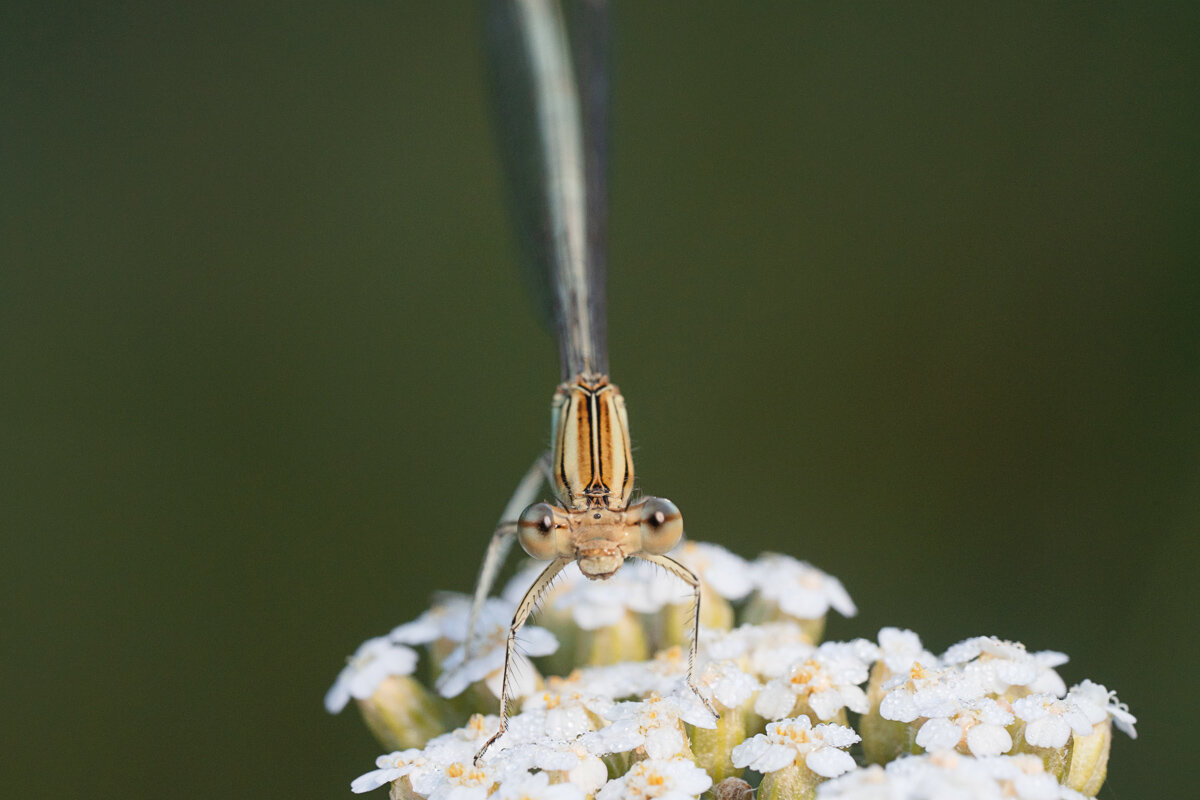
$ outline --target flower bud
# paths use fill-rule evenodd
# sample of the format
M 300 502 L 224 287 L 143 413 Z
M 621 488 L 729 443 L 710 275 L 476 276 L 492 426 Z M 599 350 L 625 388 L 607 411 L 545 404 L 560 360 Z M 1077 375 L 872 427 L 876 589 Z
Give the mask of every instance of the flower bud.
M 1095 725 L 1091 734 L 1083 735 L 1073 734 L 1060 780 L 1065 785 L 1076 790 L 1089 797 L 1093 797 L 1097 795 L 1105 780 L 1112 737 L 1112 722 L 1107 719 Z
M 816 618 L 804 619 L 790 615 L 781 609 L 778 604 L 756 592 L 751 597 L 742 615 L 742 623 L 758 624 L 781 621 L 790 621 L 798 624 L 811 642 L 820 642 L 825 628 L 826 615 L 824 614 Z
M 816 796 L 817 786 L 826 779 L 801 764 L 794 763 L 788 766 L 765 775 L 758 789 L 757 800 L 813 800 Z
M 580 631 L 576 639 L 577 665 L 596 666 L 614 664 L 627 661 L 640 661 L 646 659 L 649 654 L 648 637 L 639 617 L 635 613 L 627 611 L 615 624 L 589 631 Z
M 731 760 L 732 749 L 747 738 L 747 711 L 740 709 L 728 709 L 720 706 L 720 715 L 715 728 L 703 728 L 690 725 L 686 726 L 696 764 L 704 769 L 716 784 L 730 777 L 739 778 L 745 770 L 733 766 Z
M 388 751 L 422 747 L 430 738 L 444 732 L 441 705 L 436 697 L 410 676 L 393 676 L 386 678 L 369 698 L 356 700 L 367 726 Z
M 713 800 L 754 800 L 755 791 L 750 784 L 740 778 L 728 777 L 716 784 L 711 791 Z
M 881 685 L 892 675 L 881 660 L 874 665 L 867 689 L 869 711 L 860 718 L 858 730 L 862 738 L 863 755 L 868 764 L 884 764 L 902 755 L 919 753 L 922 749 L 915 744 L 915 736 L 924 718 L 919 718 L 910 723 L 886 719 L 880 715 L 880 704 L 886 693 Z

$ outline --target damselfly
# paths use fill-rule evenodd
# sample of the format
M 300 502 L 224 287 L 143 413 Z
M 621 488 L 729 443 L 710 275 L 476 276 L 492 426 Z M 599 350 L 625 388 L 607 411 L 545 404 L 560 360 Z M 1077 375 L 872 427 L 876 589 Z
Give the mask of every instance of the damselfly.
M 483 603 L 515 537 L 531 557 L 550 562 L 519 602 L 508 635 L 500 704 L 500 729 L 476 755 L 476 762 L 507 728 L 508 696 L 516 635 L 556 575 L 574 560 L 585 577 L 598 581 L 612 576 L 627 558 L 635 557 L 659 565 L 691 586 L 695 607 L 687 683 L 712 711 L 693 681 L 700 611 L 700 582 L 692 571 L 667 555 L 683 535 L 682 515 L 672 502 L 651 496 L 633 503 L 634 475 L 625 404 L 617 387 L 608 378 L 604 282 L 609 26 L 604 0 L 574 3 L 568 19 L 556 0 L 496 0 L 488 5 L 487 32 L 497 105 L 498 126 L 523 241 L 536 286 L 549 288 L 547 306 L 558 334 L 563 379 L 552 400 L 552 450 L 539 457 L 519 485 L 492 536 L 476 587 L 467 648 Z M 557 505 L 533 501 L 544 479 L 552 484 Z

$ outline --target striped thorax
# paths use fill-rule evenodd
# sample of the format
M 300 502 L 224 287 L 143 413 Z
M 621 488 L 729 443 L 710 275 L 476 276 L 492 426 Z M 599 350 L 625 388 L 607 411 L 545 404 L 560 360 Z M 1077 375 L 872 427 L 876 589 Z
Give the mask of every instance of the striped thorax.
M 567 510 L 581 511 L 593 508 L 626 508 L 632 491 L 634 476 L 625 403 L 620 391 L 606 376 L 580 374 L 573 381 L 559 386 L 552 403 L 553 477 L 556 497 Z
M 669 501 L 659 498 L 647 498 L 631 506 L 634 475 L 625 403 L 618 389 L 605 375 L 581 374 L 558 388 L 552 404 L 554 446 L 552 464 L 554 487 L 559 506 L 539 502 L 527 508 L 518 521 L 519 542 L 530 555 L 538 559 L 568 558 L 578 561 L 582 573 L 590 579 L 603 579 L 612 575 L 628 557 L 641 554 L 661 555 L 676 544 L 684 531 L 680 511 Z

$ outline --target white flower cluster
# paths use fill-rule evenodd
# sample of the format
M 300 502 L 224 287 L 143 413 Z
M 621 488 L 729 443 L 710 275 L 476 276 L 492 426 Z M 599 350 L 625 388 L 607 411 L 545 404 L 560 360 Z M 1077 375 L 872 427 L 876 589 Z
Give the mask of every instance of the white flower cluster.
M 909 655 L 884 663 L 892 676 L 881 683 L 884 694 L 877 713 L 885 720 L 916 724 L 915 744 L 928 751 L 956 749 L 982 758 L 1011 752 L 1016 745 L 1012 735 L 1014 728 L 1029 747 L 1058 748 L 1066 746 L 1072 732 L 1081 736 L 1091 735 L 1095 726 L 1110 720 L 1135 739 L 1134 718 L 1104 687 L 1087 680 L 1069 691 L 1055 669 L 1067 661 L 1067 655 L 1053 651 L 1029 653 L 1023 645 L 990 637 L 976 637 L 952 646 L 940 658 L 916 649 L 915 634 L 884 629 L 897 644 L 902 636 Z
M 1083 800 L 1086 796 L 1061 784 L 1045 770 L 1042 760 L 1032 755 L 974 758 L 943 750 L 931 755 L 902 757 L 882 767 L 876 765 L 856 771 L 821 785 L 817 791 L 818 800 L 940 800 L 944 798 L 968 798 L 972 800 Z
M 390 785 L 392 800 L 564 800 L 722 796 L 718 783 L 759 774 L 759 798 L 877 798 L 1008 797 L 1047 800 L 1081 797 L 1070 785 L 1095 793 L 1104 774 L 1112 723 L 1134 736 L 1134 719 L 1107 689 L 1087 680 L 1068 691 L 1055 670 L 1067 658 L 1055 652 L 1028 653 L 1022 645 L 987 637 L 970 638 L 935 657 L 913 632 L 885 627 L 876 641 L 817 642 L 829 609 L 852 615 L 856 608 L 839 581 L 804 562 L 771 553 L 750 563 L 715 545 L 688 543 L 672 554 L 701 576 L 705 605 L 694 677 L 701 693 L 721 714 L 716 719 L 687 685 L 690 594 L 677 580 L 631 563 L 607 581 L 586 581 L 571 567 L 544 597 L 539 627 L 525 626 L 517 640 L 542 671 L 526 661 L 514 671 L 508 728 L 476 766 L 474 757 L 499 728 L 497 699 L 510 616 L 535 573 L 522 570 L 501 596 L 483 607 L 470 648 L 465 647 L 470 609 L 466 596 L 440 595 L 431 611 L 360 647 L 325 698 L 332 713 L 355 698 L 374 733 L 397 749 L 352 783 L 354 793 Z M 416 646 L 424 646 L 441 698 L 415 680 Z M 1103 751 L 1104 764 L 1063 754 L 1085 739 Z M 415 735 L 411 719 L 425 726 Z

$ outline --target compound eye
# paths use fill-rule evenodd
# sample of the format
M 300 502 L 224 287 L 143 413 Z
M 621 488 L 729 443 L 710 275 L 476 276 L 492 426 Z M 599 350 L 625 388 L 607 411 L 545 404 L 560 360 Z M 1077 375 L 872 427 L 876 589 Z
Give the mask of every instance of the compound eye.
M 662 555 L 671 550 L 679 541 L 683 534 L 682 516 L 678 508 L 668 500 L 660 498 L 649 498 L 642 503 L 639 518 L 642 550 L 653 555 Z
M 556 533 L 557 523 L 553 507 L 546 503 L 538 503 L 525 508 L 518 521 L 518 538 L 523 549 L 532 557 L 539 560 L 550 560 L 556 555 Z

